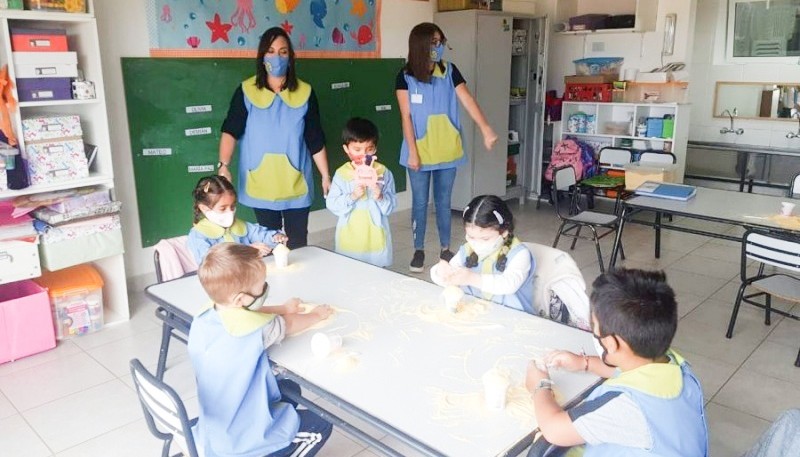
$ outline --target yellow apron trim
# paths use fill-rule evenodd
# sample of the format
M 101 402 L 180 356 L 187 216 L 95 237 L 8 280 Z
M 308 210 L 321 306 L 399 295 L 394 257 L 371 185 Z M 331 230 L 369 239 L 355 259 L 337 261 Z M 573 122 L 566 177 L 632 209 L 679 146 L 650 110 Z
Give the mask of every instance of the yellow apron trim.
M 256 85 L 256 77 L 253 76 L 242 82 L 242 89 L 245 95 L 254 106 L 262 109 L 269 108 L 275 100 L 276 94 L 268 89 L 259 89 Z M 307 83 L 298 79 L 298 87 L 295 91 L 283 90 L 277 94 L 286 104 L 292 108 L 299 108 L 306 104 L 311 95 L 311 86 Z
M 261 328 L 275 318 L 275 314 L 270 314 L 252 311 L 245 308 L 229 308 L 219 307 L 217 310 L 224 328 L 230 335 L 238 337 L 247 335 Z M 197 317 L 214 308 L 215 305 L 211 300 L 198 311 Z
M 679 396 L 683 387 L 683 375 L 680 365 L 686 361 L 678 354 L 670 349 L 667 354 L 670 359 L 669 363 L 651 363 L 623 373 L 614 378 L 608 379 L 605 384 L 611 386 L 629 387 L 658 398 L 671 399 Z
M 464 154 L 462 140 L 460 133 L 451 122 L 447 114 L 432 114 L 427 119 L 427 128 L 425 136 L 416 141 L 418 151 L 422 165 L 433 165 L 455 161 L 461 158 Z
M 496 251 L 483 260 L 481 264 L 481 274 L 485 274 L 492 275 L 494 274 L 493 268 L 500 254 L 502 247 Z M 509 251 L 519 244 L 520 242 L 518 238 L 514 237 L 510 246 Z M 491 301 L 493 297 L 493 294 L 487 294 L 482 291 L 482 298 Z M 471 255 L 472 251 L 468 244 L 466 246 L 466 252 L 467 256 Z
M 349 216 L 347 224 L 342 227 L 339 233 L 338 242 L 339 248 L 345 252 L 358 253 L 373 253 L 382 252 L 386 246 L 386 234 L 382 227 L 374 225 L 367 209 L 354 209 Z
M 444 71 L 441 70 L 439 65 L 438 64 L 434 64 L 434 69 L 432 75 L 434 77 L 443 78 L 447 76 L 447 70 L 448 66 L 446 61 L 442 60 L 441 62 L 445 69 Z
M 268 153 L 263 155 L 261 162 L 257 168 L 246 172 L 245 191 L 249 196 L 259 200 L 274 201 L 281 201 L 292 200 L 304 196 L 308 193 L 308 187 L 302 173 L 293 167 L 286 155 Z
M 194 228 L 207 238 L 214 239 L 222 238 L 228 242 L 234 242 L 233 234 L 239 237 L 245 236 L 247 232 L 246 223 L 239 219 L 235 219 L 231 227 L 226 229 L 213 223 L 206 218 L 204 218 L 194 225 Z

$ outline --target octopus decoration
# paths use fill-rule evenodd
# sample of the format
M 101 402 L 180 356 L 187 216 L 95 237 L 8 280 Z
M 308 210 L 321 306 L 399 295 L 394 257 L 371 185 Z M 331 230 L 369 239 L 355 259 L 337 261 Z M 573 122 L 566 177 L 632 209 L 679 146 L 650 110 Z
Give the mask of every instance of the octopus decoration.
M 235 10 L 230 19 L 231 24 L 238 27 L 242 33 L 247 33 L 256 26 L 256 21 L 253 12 L 253 0 L 236 0 L 237 5 Z

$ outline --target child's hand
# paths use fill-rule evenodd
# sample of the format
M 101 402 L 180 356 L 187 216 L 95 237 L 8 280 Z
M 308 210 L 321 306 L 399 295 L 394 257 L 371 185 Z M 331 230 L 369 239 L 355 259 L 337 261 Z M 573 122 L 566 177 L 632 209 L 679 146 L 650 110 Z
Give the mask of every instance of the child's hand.
M 272 241 L 276 243 L 284 243 L 288 242 L 288 236 L 282 233 L 277 233 L 272 237 Z
M 265 256 L 269 254 L 273 250 L 269 246 L 264 243 L 252 243 L 251 246 L 258 249 L 261 256 Z
M 293 297 L 285 302 L 283 305 L 284 309 L 284 314 L 296 314 L 302 311 L 302 302 L 299 298 Z
M 584 371 L 586 364 L 586 362 L 583 356 L 567 351 L 554 351 L 546 356 L 545 361 L 548 368 L 559 368 L 564 370 L 573 372 L 580 371 Z
M 354 201 L 359 200 L 365 193 L 365 187 L 360 184 L 355 187 L 355 188 L 351 194 L 351 199 Z
M 480 275 L 464 267 L 454 267 L 450 266 L 451 270 L 449 274 L 444 277 L 445 281 L 448 285 L 463 286 L 474 286 L 478 287 L 480 284 Z
M 382 199 L 382 195 L 380 186 L 376 183 L 376 184 L 370 187 L 370 188 L 372 192 L 372 198 L 375 200 L 380 200 Z
M 540 368 L 537 364 L 535 360 L 531 360 L 528 365 L 526 376 L 525 385 L 529 392 L 533 393 L 536 388 L 538 387 L 539 383 L 542 379 L 549 379 L 549 375 L 548 372 Z
M 334 311 L 333 308 L 326 304 L 318 306 L 311 311 L 311 313 L 317 316 L 321 320 L 326 319 L 332 315 Z

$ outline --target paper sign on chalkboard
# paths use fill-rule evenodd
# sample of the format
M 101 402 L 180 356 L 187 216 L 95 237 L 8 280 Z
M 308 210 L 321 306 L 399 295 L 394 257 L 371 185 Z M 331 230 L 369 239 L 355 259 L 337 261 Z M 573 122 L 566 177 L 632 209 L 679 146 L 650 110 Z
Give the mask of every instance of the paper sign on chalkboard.
M 145 148 L 141 151 L 143 156 L 167 156 L 172 155 L 172 148 Z
M 188 136 L 194 136 L 207 135 L 212 133 L 212 128 L 210 127 L 203 127 L 201 128 L 185 129 L 185 135 Z
M 212 105 L 198 105 L 196 106 L 187 106 L 185 107 L 185 111 L 187 114 L 212 112 Z
M 187 171 L 190 173 L 198 173 L 213 172 L 214 170 L 214 165 L 191 165 L 187 167 Z

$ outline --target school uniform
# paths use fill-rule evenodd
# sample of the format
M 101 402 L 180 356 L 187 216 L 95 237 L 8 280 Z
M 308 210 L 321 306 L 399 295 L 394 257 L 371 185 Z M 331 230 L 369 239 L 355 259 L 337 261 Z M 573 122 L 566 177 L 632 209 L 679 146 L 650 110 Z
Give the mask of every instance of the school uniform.
M 254 243 L 264 243 L 273 249 L 278 243 L 273 241 L 273 237 L 281 232 L 277 230 L 271 230 L 259 225 L 235 219 L 231 227 L 225 228 L 213 223 L 204 217 L 192 227 L 188 235 L 187 246 L 192 253 L 196 261 L 200 264 L 211 247 L 219 243 L 228 242 L 250 245 Z

